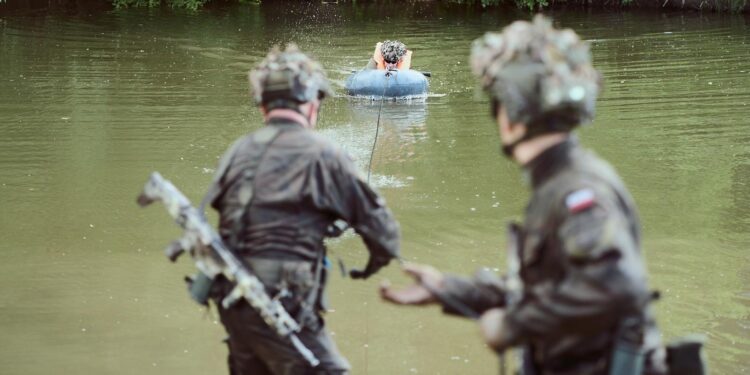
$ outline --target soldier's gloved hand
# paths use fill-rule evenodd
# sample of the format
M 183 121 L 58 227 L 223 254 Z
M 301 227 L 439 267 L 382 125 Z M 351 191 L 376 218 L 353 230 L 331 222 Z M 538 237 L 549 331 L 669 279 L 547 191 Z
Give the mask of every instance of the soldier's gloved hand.
M 367 265 L 366 265 L 364 270 L 355 269 L 351 269 L 349 273 L 352 279 L 366 279 L 373 274 L 386 265 L 390 262 L 390 258 L 375 257 L 371 256 L 368 261 Z

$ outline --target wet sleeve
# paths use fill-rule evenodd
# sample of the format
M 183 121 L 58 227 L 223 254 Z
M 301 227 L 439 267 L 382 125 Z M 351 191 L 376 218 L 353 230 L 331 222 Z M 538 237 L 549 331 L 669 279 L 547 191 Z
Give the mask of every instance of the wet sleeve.
M 437 298 L 440 302 L 445 313 L 453 315 L 457 315 L 472 318 L 476 318 L 484 312 L 492 308 L 501 307 L 505 306 L 505 285 L 503 280 L 493 272 L 485 268 L 481 268 L 472 278 L 446 274 L 443 282 L 443 286 Z
M 401 69 L 405 70 L 410 69 L 411 69 L 411 62 L 412 52 L 411 50 L 407 50 L 406 54 L 402 57 L 402 59 L 400 63 Z
M 501 347 L 514 346 L 534 337 L 554 337 L 574 333 L 585 334 L 612 328 L 624 313 L 637 311 L 648 296 L 645 275 L 645 270 L 629 220 L 615 200 L 597 193 L 584 209 L 561 202 L 560 222 L 550 246 L 559 246 L 565 266 L 565 272 L 562 279 L 553 285 L 544 285 L 531 290 L 525 290 L 521 301 L 507 310 Z
M 361 236 L 370 254 L 370 259 L 374 264 L 375 270 L 387 264 L 391 259 L 400 256 L 400 228 L 392 213 L 386 205 L 385 200 L 364 181 L 349 157 L 338 151 L 323 158 L 318 171 L 314 172 L 315 197 L 316 203 L 320 208 L 332 212 L 336 217 L 345 221 Z
M 371 57 L 371 62 L 374 62 L 374 68 L 376 69 L 380 69 L 380 68 L 384 69 L 385 65 L 385 64 L 381 51 L 382 42 L 378 42 L 375 47 L 372 58 Z
M 365 70 L 372 70 L 377 69 L 377 62 L 372 58 L 371 57 L 368 63 L 365 67 Z

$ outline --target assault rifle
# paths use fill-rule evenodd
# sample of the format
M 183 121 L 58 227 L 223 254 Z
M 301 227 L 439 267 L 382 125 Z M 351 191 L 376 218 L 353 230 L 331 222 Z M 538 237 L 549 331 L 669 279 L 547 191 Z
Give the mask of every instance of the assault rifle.
M 193 207 L 188 199 L 169 181 L 165 179 L 157 172 L 153 171 L 137 201 L 140 206 L 144 207 L 156 201 L 162 201 L 178 225 L 184 229 L 183 236 L 169 245 L 165 250 L 167 257 L 174 262 L 183 252 L 189 252 L 200 272 L 198 278 L 213 280 L 220 274 L 235 284 L 234 289 L 220 302 L 224 308 L 228 308 L 243 299 L 259 313 L 265 322 L 280 336 L 289 339 L 295 348 L 311 366 L 316 367 L 320 362 L 315 356 L 301 341 L 297 335 L 301 328 L 283 307 L 279 300 L 270 298 L 266 292 L 263 283 L 249 271 L 239 258 L 225 246 L 220 237 L 206 220 L 203 214 Z

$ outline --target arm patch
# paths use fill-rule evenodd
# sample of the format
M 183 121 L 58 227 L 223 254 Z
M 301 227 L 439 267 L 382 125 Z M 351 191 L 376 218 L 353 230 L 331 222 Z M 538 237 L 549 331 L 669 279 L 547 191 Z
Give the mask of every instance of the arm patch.
M 579 260 L 594 259 L 598 257 L 600 252 L 605 251 L 607 247 L 611 246 L 618 220 L 616 215 L 612 216 L 605 206 L 606 200 L 602 201 L 591 188 L 583 188 L 572 192 L 565 196 L 564 205 L 563 221 L 559 227 L 558 236 L 570 258 Z
M 596 203 L 596 198 L 593 190 L 589 188 L 583 188 L 585 189 L 580 189 L 568 194 L 565 199 L 565 204 L 567 208 L 569 213 L 574 214 L 585 210 L 595 205 Z

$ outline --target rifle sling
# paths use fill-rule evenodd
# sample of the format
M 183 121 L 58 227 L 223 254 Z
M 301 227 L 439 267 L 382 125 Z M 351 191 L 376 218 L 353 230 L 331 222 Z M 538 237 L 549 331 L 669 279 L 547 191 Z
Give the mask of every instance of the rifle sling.
M 251 154 L 246 167 L 238 175 L 236 179 L 243 179 L 243 184 L 249 184 L 249 196 L 240 214 L 233 223 L 228 245 L 232 249 L 236 249 L 238 245 L 238 236 L 243 226 L 250 224 L 245 222 L 247 216 L 247 212 L 254 200 L 255 184 L 255 178 L 260 165 L 269 147 L 279 135 L 282 131 L 279 127 L 273 126 L 266 126 L 252 135 L 253 141 L 252 143 L 254 147 Z M 237 182 L 230 181 L 224 186 L 230 186 Z M 230 162 L 227 168 L 227 172 L 232 163 Z M 232 159 L 235 159 L 233 154 Z

